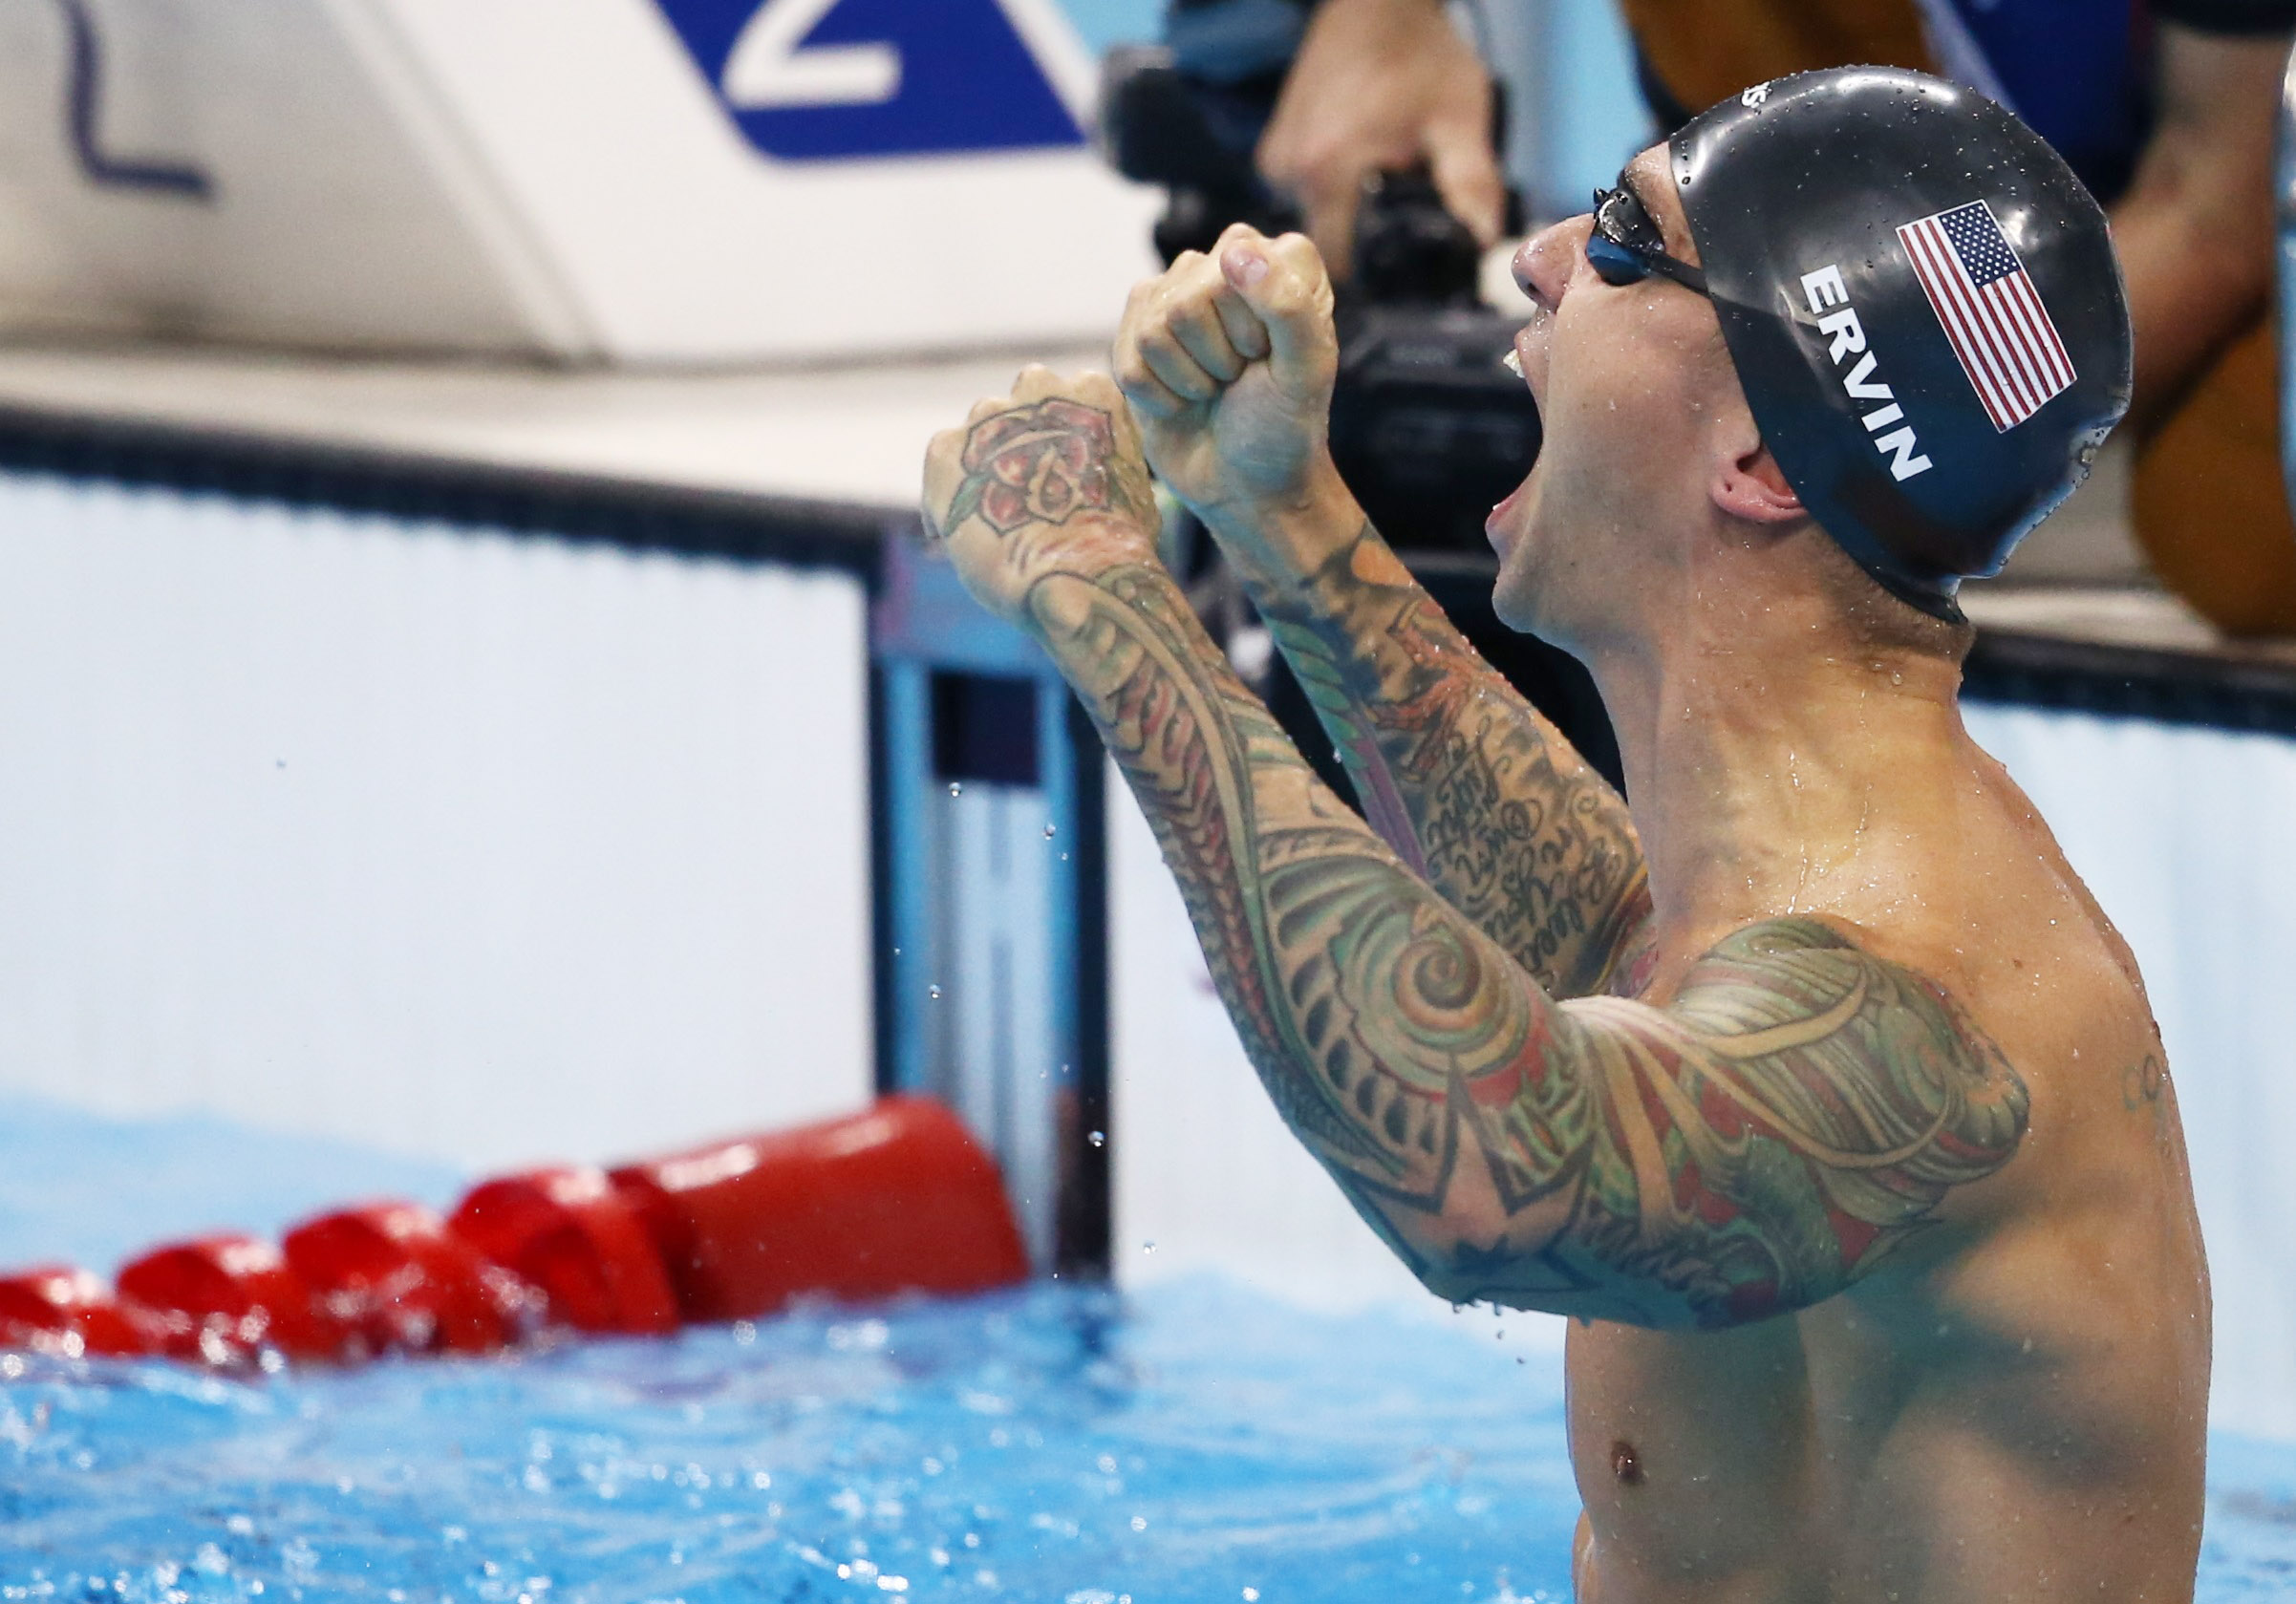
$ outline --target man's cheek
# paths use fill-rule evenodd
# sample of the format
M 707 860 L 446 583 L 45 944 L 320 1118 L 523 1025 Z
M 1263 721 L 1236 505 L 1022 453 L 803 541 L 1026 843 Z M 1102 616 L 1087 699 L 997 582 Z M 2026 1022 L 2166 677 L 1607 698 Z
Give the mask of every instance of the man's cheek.
M 1532 387 L 1544 417 L 1581 415 L 1604 409 L 1598 397 L 1606 395 L 1617 366 L 1616 335 L 1596 321 L 1574 318 L 1567 304 L 1562 312 L 1549 321 L 1535 351 L 1537 378 Z

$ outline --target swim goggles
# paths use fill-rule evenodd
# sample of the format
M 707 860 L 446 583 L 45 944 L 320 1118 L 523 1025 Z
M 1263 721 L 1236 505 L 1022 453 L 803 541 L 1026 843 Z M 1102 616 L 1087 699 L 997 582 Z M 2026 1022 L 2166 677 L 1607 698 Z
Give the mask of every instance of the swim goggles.
M 1604 283 L 1617 287 L 1632 285 L 1655 273 L 1706 296 L 1708 290 L 1704 271 L 1664 252 L 1663 233 L 1638 196 L 1622 183 L 1618 187 L 1594 193 L 1593 225 L 1585 245 L 1586 259 Z

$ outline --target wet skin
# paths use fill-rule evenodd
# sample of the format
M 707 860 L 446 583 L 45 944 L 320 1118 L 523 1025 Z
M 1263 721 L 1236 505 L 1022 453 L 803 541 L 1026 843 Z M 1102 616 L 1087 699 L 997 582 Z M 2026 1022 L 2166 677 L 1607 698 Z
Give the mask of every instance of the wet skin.
M 1592 668 L 1618 727 L 1631 810 L 1452 631 L 1339 486 L 1321 444 L 1331 369 L 1328 286 L 1307 243 L 1238 234 L 1134 294 L 1108 381 L 1032 373 L 933 445 L 926 511 L 974 594 L 1036 634 L 1083 695 L 1158 833 L 1244 1045 L 1280 1111 L 1370 1224 L 1436 1293 L 1569 1314 L 1570 1445 L 1585 1507 L 1574 1566 L 1582 1601 L 2189 1600 L 2199 1543 L 2208 1356 L 2208 1293 L 2171 1086 L 2135 965 L 2023 797 L 1961 727 L 1953 644 L 1849 571 L 1762 450 L 1706 301 L 1663 280 L 1609 287 L 1586 266 L 1582 218 L 1526 246 L 1517 272 L 1540 307 L 1516 348 L 1548 426 L 1539 466 L 1491 519 L 1502 616 L 1568 646 Z M 1306 688 L 1364 800 L 1368 827 L 1324 792 L 1200 630 L 1154 559 L 1143 455 L 1218 536 Z M 1659 152 L 1628 170 L 1676 255 L 1695 260 Z

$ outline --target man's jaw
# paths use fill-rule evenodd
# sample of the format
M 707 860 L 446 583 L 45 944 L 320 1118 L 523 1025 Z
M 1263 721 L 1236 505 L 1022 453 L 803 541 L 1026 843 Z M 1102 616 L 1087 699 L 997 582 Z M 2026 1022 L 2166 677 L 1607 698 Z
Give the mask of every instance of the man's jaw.
M 1492 601 L 1502 622 L 1518 631 L 1531 627 L 1532 599 L 1539 587 L 1528 571 L 1539 554 L 1534 548 L 1541 481 L 1536 465 L 1517 488 L 1492 509 L 1486 523 L 1486 537 L 1497 559 Z

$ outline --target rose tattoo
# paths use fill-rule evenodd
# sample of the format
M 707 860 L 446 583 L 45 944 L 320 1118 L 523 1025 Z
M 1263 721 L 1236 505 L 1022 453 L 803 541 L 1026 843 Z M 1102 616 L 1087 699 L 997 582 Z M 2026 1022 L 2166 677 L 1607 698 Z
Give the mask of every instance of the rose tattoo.
M 1106 511 L 1123 493 L 1109 464 L 1117 452 L 1112 422 L 1107 413 L 1071 400 L 1051 398 L 986 418 L 969 435 L 961 460 L 967 474 L 951 503 L 946 524 L 952 531 L 976 512 L 1000 536 L 1032 522 L 1060 525 L 1081 511 Z

